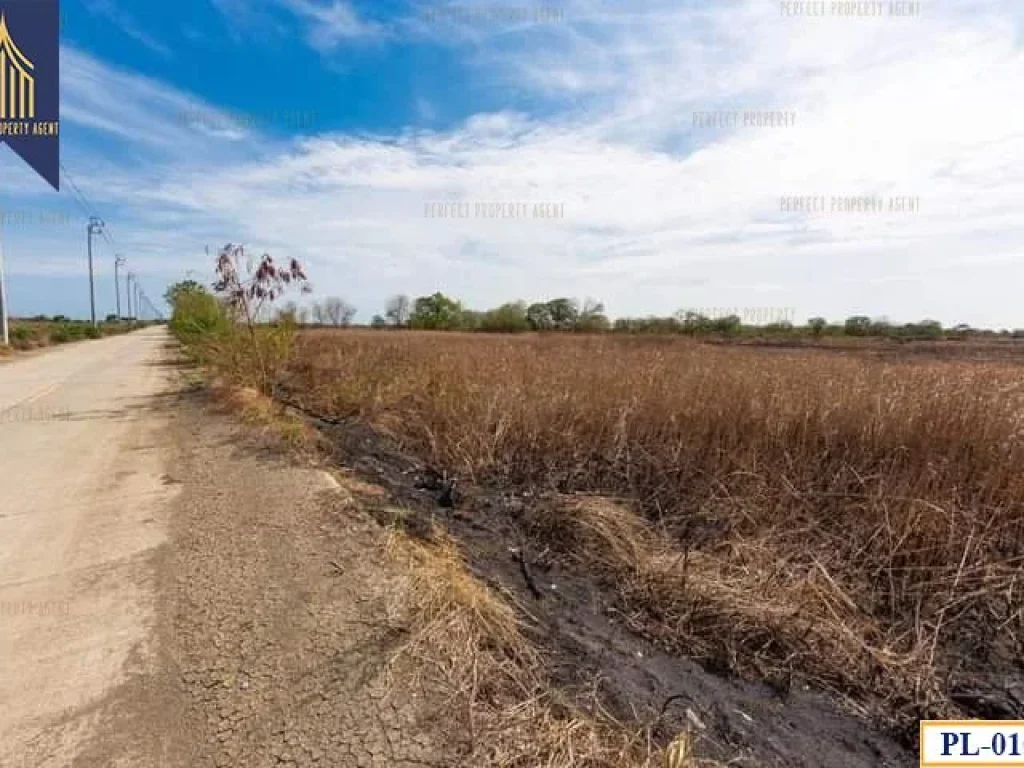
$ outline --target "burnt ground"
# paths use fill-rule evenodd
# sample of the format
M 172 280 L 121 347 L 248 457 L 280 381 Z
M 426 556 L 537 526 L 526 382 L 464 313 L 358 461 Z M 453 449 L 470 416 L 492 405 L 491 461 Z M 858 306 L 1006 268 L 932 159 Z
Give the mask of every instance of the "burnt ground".
M 546 500 L 526 494 L 512 495 L 481 488 L 462 488 L 393 447 L 390 441 L 358 422 L 328 422 L 312 418 L 329 443 L 334 461 L 368 482 L 388 489 L 391 499 L 358 499 L 384 525 L 398 524 L 413 535 L 428 537 L 434 524 L 439 524 L 459 542 L 474 575 L 514 598 L 523 611 L 533 639 L 550 657 L 553 679 L 585 709 L 599 705 L 629 727 L 651 726 L 655 739 L 664 744 L 685 728 L 698 735 L 698 755 L 735 765 L 822 768 L 878 768 L 916 765 L 916 733 L 893 734 L 858 716 L 852 707 L 845 707 L 839 695 L 813 691 L 796 684 L 785 691 L 760 683 L 741 680 L 692 660 L 667 653 L 645 640 L 617 605 L 614 590 L 530 536 L 529 513 L 542 507 Z

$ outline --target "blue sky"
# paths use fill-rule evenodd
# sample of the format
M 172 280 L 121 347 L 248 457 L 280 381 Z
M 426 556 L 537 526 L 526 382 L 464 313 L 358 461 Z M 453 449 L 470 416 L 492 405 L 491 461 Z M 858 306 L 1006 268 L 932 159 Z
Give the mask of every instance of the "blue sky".
M 839 319 L 852 314 L 1024 328 L 1024 217 L 1022 8 L 1012 0 L 958 0 L 855 7 L 827 0 L 814 6 L 759 0 L 528 3 L 517 0 L 454 3 L 326 0 L 63 0 L 62 147 L 64 163 L 110 231 L 96 246 L 100 314 L 113 310 L 113 254 L 123 252 L 153 298 L 185 274 L 210 279 L 206 251 L 230 241 L 306 262 L 317 296 L 342 295 L 369 321 L 391 294 L 445 291 L 476 307 L 563 295 L 601 298 L 612 315 L 669 313 L 681 308 L 772 308 Z M 85 216 L 68 187 L 54 193 L 6 148 L 0 148 L 0 191 L 11 305 L 16 314 L 87 313 Z M 553 204 L 558 218 L 484 218 L 475 207 L 491 203 Z M 427 215 L 431 203 L 462 202 L 470 214 L 450 219 Z M 788 211 L 796 197 L 823 200 L 825 210 Z M 884 208 L 846 210 L 844 200 L 869 196 Z

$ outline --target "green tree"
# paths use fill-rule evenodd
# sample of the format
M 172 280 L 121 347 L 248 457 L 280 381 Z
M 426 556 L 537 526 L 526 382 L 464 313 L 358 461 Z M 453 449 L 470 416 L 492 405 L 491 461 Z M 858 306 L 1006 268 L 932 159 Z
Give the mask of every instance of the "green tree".
M 679 312 L 677 316 L 679 322 L 683 333 L 695 335 L 709 332 L 711 329 L 711 320 L 699 313 L 689 310 Z
M 173 298 L 170 328 L 189 350 L 198 355 L 202 352 L 200 346 L 202 342 L 208 341 L 225 333 L 230 325 L 224 307 L 218 299 L 200 286 L 200 288 L 168 292 L 168 297 Z
M 409 320 L 410 327 L 418 329 L 447 330 L 459 328 L 462 323 L 464 310 L 460 302 L 438 292 L 430 296 L 419 297 L 415 300 Z
M 527 308 L 524 302 L 511 302 L 502 305 L 485 313 L 481 321 L 480 329 L 489 332 L 516 333 L 528 331 L 531 327 L 527 315 Z
M 553 329 L 558 330 L 573 330 L 576 326 L 580 315 L 578 303 L 575 299 L 565 298 L 557 298 L 547 302 L 547 307 L 551 320 Z
M 551 315 L 550 308 L 547 303 L 534 303 L 529 306 L 526 311 L 526 318 L 530 328 L 534 331 L 548 331 L 554 329 L 554 321 Z
M 455 328 L 467 331 L 476 331 L 481 329 L 485 313 L 479 311 L 471 310 L 463 308 L 459 316 L 457 324 Z
M 792 333 L 794 331 L 794 327 L 791 322 L 783 320 L 778 322 L 770 323 L 763 326 L 763 330 L 765 333 L 772 334 L 784 335 Z
M 917 323 L 912 326 L 912 334 L 917 337 L 932 339 L 941 337 L 943 334 L 943 329 L 941 323 L 937 321 L 927 319 Z
M 872 336 L 889 336 L 894 335 L 897 329 L 889 321 L 885 316 L 871 321 L 871 323 L 868 329 L 868 334 Z
M 866 316 L 852 316 L 847 318 L 844 324 L 844 334 L 852 336 L 865 336 L 869 333 L 872 323 L 871 319 Z
M 717 333 L 732 335 L 739 333 L 742 329 L 742 321 L 740 317 L 736 315 L 728 315 L 728 316 L 717 318 L 711 321 L 711 330 Z
M 173 284 L 165 291 L 164 298 L 167 304 L 173 308 L 177 299 L 181 294 L 193 292 L 206 292 L 206 290 L 201 284 L 196 281 L 190 279 L 188 280 L 180 281 Z
M 605 312 L 604 303 L 588 298 L 584 302 L 583 308 L 580 312 L 576 322 L 576 329 L 580 331 L 589 332 L 596 332 L 608 330 L 610 324 Z

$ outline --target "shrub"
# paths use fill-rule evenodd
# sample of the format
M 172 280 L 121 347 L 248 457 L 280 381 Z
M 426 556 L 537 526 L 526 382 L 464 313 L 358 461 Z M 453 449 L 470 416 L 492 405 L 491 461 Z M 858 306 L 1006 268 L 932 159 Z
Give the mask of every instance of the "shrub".
M 215 295 L 191 280 L 168 288 L 166 295 L 173 308 L 170 328 L 193 359 L 216 368 L 237 384 L 253 386 L 267 395 L 273 391 L 278 377 L 291 353 L 296 326 L 293 313 L 280 313 L 278 323 L 271 325 L 259 323 L 259 319 L 272 312 L 273 303 L 292 285 L 308 293 L 308 284 L 300 263 L 293 260 L 284 268 L 277 267 L 270 255 L 264 255 L 256 266 L 241 267 L 246 263 L 243 247 L 229 244 L 218 253 L 216 268 L 218 279 L 214 287 Z
M 50 343 L 59 344 L 67 343 L 78 340 L 82 337 L 82 331 L 80 326 L 70 323 L 62 323 L 50 333 Z

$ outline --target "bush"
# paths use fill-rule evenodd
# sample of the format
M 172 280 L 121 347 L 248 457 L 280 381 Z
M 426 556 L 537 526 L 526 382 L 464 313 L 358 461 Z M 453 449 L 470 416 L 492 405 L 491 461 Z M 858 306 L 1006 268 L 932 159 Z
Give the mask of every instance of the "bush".
M 269 255 L 264 255 L 255 267 L 251 264 L 245 272 L 242 265 L 247 263 L 242 246 L 228 245 L 218 253 L 216 296 L 193 281 L 175 284 L 165 294 L 173 309 L 170 328 L 192 358 L 199 362 L 213 367 L 237 384 L 255 386 L 264 394 L 273 392 L 277 379 L 291 354 L 295 330 L 294 313 L 281 313 L 279 321 L 273 325 L 260 324 L 259 318 L 265 317 L 275 301 L 291 286 L 308 293 L 308 284 L 300 263 L 292 259 L 286 267 L 277 267 Z
M 50 341 L 54 344 L 62 344 L 77 340 L 81 337 L 81 332 L 78 326 L 67 323 L 63 323 L 50 333 Z
M 171 331 L 182 343 L 190 354 L 201 358 L 204 354 L 204 346 L 227 333 L 230 327 L 230 323 L 220 302 L 213 295 L 203 290 L 176 293 L 170 325 Z
M 480 329 L 489 332 L 515 333 L 529 331 L 531 327 L 527 317 L 527 306 L 522 302 L 505 304 L 484 314 L 480 324 Z

